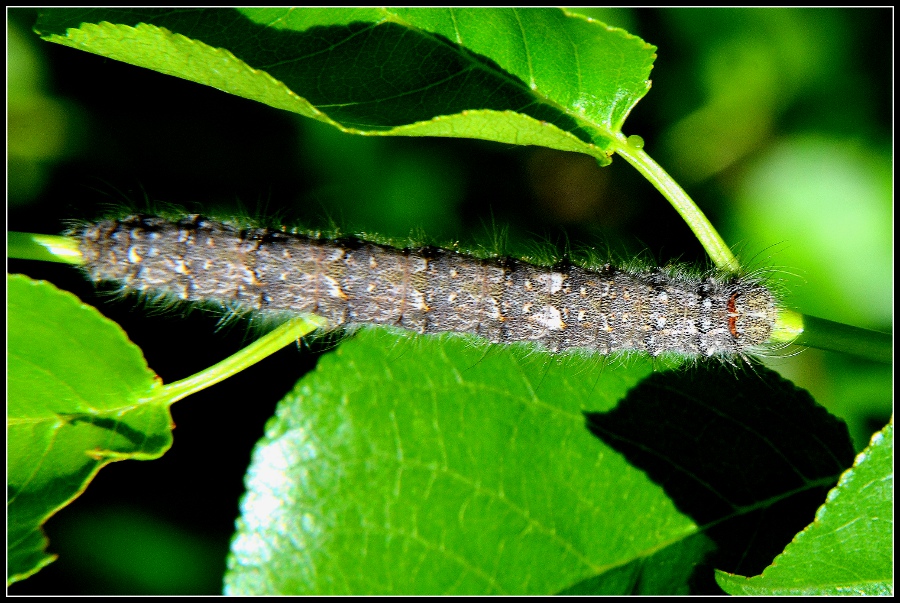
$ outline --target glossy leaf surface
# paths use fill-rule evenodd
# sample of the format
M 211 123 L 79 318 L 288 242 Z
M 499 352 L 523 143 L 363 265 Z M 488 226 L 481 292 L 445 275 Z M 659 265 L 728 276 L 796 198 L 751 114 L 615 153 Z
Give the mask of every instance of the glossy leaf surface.
M 477 345 L 460 337 L 398 337 L 382 330 L 365 330 L 340 345 L 282 401 L 254 455 L 225 582 L 228 594 L 413 594 L 686 593 L 694 571 L 718 542 L 726 559 L 757 551 L 759 538 L 789 538 L 807 522 L 827 489 L 853 457 L 845 427 L 813 402 L 809 396 L 773 374 L 736 376 L 717 366 L 653 373 L 649 360 L 562 357 L 523 348 Z M 765 454 L 760 471 L 744 475 L 741 454 Z M 796 417 L 805 416 L 807 425 L 798 433 Z M 757 528 L 749 535 L 741 529 L 748 522 Z M 784 523 L 798 526 L 784 535 Z
M 530 144 L 590 154 L 608 164 L 613 140 L 622 139 L 621 127 L 630 110 L 647 91 L 655 48 L 625 32 L 558 9 L 454 8 L 248 9 L 50 9 L 43 12 L 36 29 L 45 39 L 190 80 L 333 124 L 346 132 L 389 135 L 471 137 L 513 144 Z
M 40 527 L 47 518 L 80 494 L 99 469 L 109 462 L 126 459 L 155 459 L 171 447 L 171 418 L 166 404 L 142 400 L 156 389 L 158 382 L 139 351 L 119 327 L 73 296 L 46 283 L 18 275 L 7 276 L 9 336 L 7 441 L 8 469 L 8 567 L 10 580 L 23 579 L 54 559 L 44 551 L 47 542 Z

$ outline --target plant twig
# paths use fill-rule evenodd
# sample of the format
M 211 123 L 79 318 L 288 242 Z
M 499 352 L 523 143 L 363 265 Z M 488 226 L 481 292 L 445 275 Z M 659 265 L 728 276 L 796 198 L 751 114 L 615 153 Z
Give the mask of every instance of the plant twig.
M 841 352 L 883 363 L 893 363 L 893 339 L 891 334 L 874 331 L 790 311 L 782 311 L 776 330 L 773 334 L 772 341 L 792 342 L 797 345 Z
M 325 326 L 326 321 L 319 317 L 311 315 L 293 319 L 284 324 L 222 361 L 185 379 L 164 386 L 156 391 L 153 397 L 170 404 L 215 384 L 249 367 L 291 343 L 296 341 L 314 331 Z
M 705 249 L 716 266 L 721 269 L 735 273 L 739 272 L 740 266 L 737 259 L 707 218 L 677 182 L 639 146 L 631 144 L 622 136 L 614 150 L 647 178 L 668 200 L 689 226 Z
M 77 240 L 70 237 L 17 232 L 8 232 L 8 257 L 13 258 L 56 262 L 79 265 L 83 262 Z

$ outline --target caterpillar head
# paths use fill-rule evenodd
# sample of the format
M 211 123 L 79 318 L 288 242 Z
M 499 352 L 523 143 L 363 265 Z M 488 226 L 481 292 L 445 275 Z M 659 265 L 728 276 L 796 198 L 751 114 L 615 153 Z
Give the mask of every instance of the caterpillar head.
M 729 330 L 741 348 L 745 349 L 749 347 L 761 345 L 769 339 L 777 318 L 777 306 L 774 298 L 768 289 L 761 287 L 734 293 L 728 303 Z

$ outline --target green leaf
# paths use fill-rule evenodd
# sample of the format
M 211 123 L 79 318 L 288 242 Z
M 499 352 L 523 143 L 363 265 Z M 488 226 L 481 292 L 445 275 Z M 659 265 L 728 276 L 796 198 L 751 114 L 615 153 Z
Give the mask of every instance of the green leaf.
M 598 359 L 558 358 L 517 348 L 476 346 L 458 337 L 397 339 L 393 334 L 366 329 L 325 357 L 280 405 L 253 457 L 226 580 L 228 594 L 497 593 L 555 593 L 693 535 L 697 527 L 674 508 L 660 488 L 585 430 L 583 410 L 606 410 L 652 368 L 645 359 L 623 369 L 592 371 Z
M 800 533 L 761 575 L 749 578 L 718 571 L 716 578 L 721 587 L 731 594 L 756 595 L 893 595 L 893 421 L 874 435 L 868 448 L 858 455 L 853 467 L 845 472 L 836 488 L 829 493 L 828 500 L 818 511 L 815 521 Z
M 125 459 L 155 459 L 171 446 L 171 419 L 167 405 L 143 399 L 157 390 L 158 379 L 147 366 L 139 349 L 132 344 L 120 328 L 69 293 L 58 290 L 54 286 L 19 275 L 8 275 L 8 574 L 10 582 L 26 578 L 56 558 L 45 552 L 47 541 L 40 527 L 49 517 L 80 494 L 100 468 L 110 462 Z
M 347 132 L 386 135 L 471 137 L 512 144 L 537 145 L 590 154 L 607 164 L 614 144 L 624 144 L 621 126 L 632 108 L 647 93 L 655 48 L 627 32 L 557 9 L 362 8 L 358 9 L 247 8 L 243 9 L 49 9 L 42 12 L 36 29 L 45 39 L 193 81 L 332 124 Z
M 507 346 L 475 346 L 460 337 L 396 339 L 396 335 L 367 329 L 324 358 L 280 405 L 254 455 L 225 583 L 228 594 L 551 594 L 689 593 L 689 581 L 716 541 L 728 559 L 770 551 L 763 568 L 812 514 L 853 454 L 846 427 L 817 406 L 807 394 L 763 368 L 736 379 L 732 367 L 706 366 L 653 373 L 650 360 L 565 357 Z M 760 459 L 760 470 L 743 468 L 748 455 Z M 712 588 L 712 567 L 703 566 Z

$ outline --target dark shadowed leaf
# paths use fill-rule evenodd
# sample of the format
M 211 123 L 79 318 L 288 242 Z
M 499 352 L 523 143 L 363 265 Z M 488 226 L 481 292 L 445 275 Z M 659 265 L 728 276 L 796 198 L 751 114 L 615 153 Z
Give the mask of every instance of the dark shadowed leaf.
M 719 592 L 712 580 L 711 566 L 746 572 L 761 571 L 809 521 L 842 471 L 852 463 L 853 451 L 846 425 L 815 403 L 809 394 L 762 366 L 750 371 L 717 363 L 701 365 L 653 374 L 632 390 L 613 411 L 589 415 L 588 426 L 595 434 L 661 485 L 679 510 L 692 518 L 719 548 L 695 583 L 696 592 Z
M 512 144 L 535 145 L 587 153 L 608 164 L 613 140 L 625 141 L 620 129 L 629 112 L 648 90 L 655 48 L 624 31 L 558 9 L 460 8 L 243 9 L 44 9 L 35 29 L 48 40 L 190 80 L 336 125 L 344 131 L 365 134 L 478 138 Z
M 717 581 L 727 592 L 737 595 L 893 595 L 893 421 L 881 431 L 874 435 L 869 446 L 856 459 L 854 466 L 843 474 L 837 487 L 829 493 L 827 501 L 818 511 L 814 522 L 802 531 L 761 575 L 750 578 L 717 571 Z

